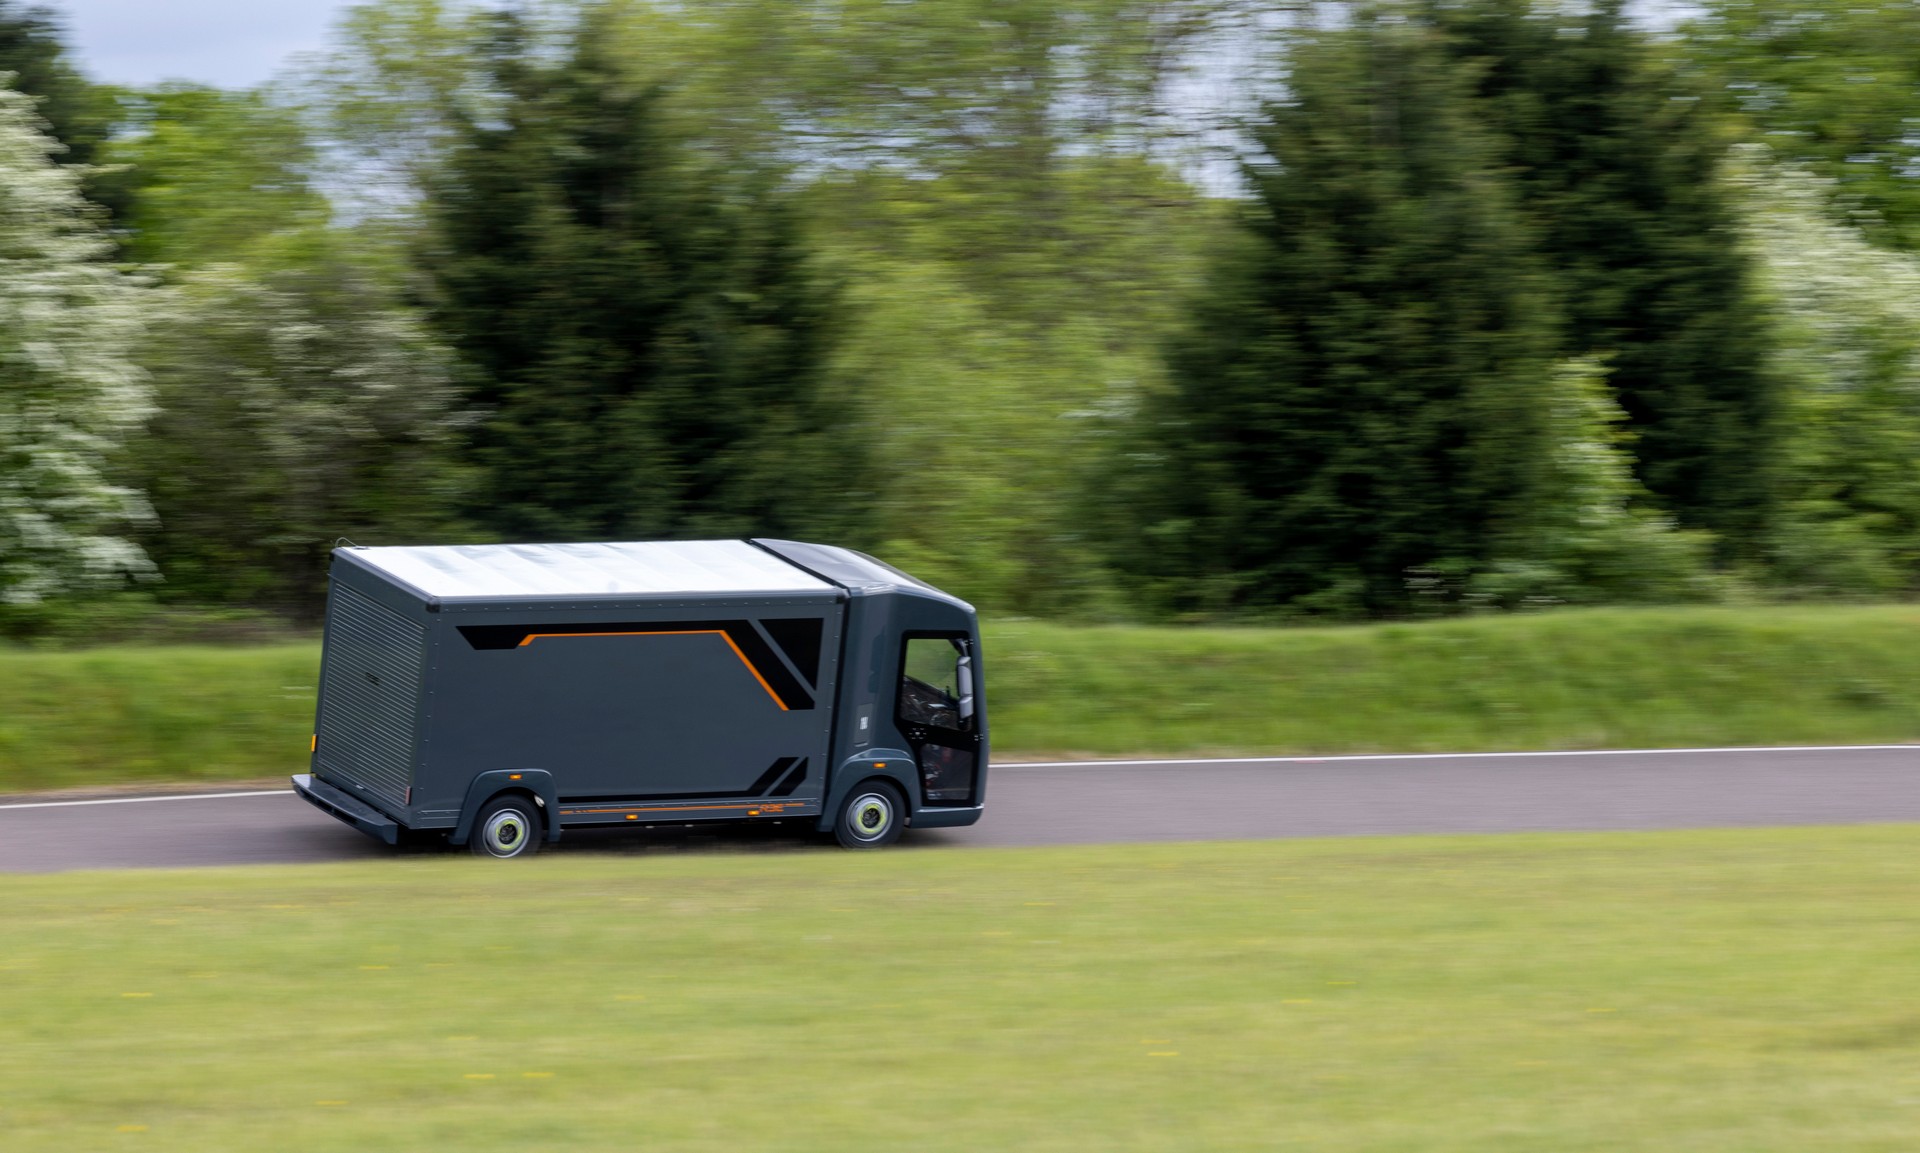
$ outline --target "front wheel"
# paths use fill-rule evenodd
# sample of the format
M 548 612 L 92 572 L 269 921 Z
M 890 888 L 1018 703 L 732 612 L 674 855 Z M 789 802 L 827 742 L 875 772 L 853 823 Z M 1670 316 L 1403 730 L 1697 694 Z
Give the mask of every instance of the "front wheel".
M 535 803 L 525 796 L 514 794 L 495 798 L 482 808 L 477 818 L 469 843 L 470 850 L 476 855 L 498 858 L 511 858 L 531 855 L 538 850 L 542 823 Z
M 841 809 L 835 828 L 836 837 L 842 846 L 851 849 L 872 849 L 891 844 L 899 839 L 906 820 L 905 804 L 898 789 L 886 781 L 870 780 L 853 790 Z

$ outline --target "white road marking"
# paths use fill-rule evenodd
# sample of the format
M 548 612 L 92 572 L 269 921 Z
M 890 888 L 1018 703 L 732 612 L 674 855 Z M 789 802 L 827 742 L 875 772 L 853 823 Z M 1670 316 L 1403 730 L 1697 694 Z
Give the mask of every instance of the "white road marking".
M 204 794 L 182 794 L 82 800 L 0 804 L 0 810 L 35 809 L 58 807 L 71 807 L 173 801 L 186 801 L 268 796 L 293 796 L 292 789 L 284 789 Z
M 1078 768 L 1247 763 L 1272 764 L 1518 758 L 1797 753 L 1876 751 L 1920 751 L 1920 744 L 1876 745 L 1673 748 L 1617 750 L 1517 751 L 1405 754 L 1304 755 L 1265 757 L 1180 758 L 1140 760 L 1095 760 L 1046 762 L 990 761 L 991 768 Z
M 1516 751 L 1408 754 L 1366 754 L 1311 756 L 1189 758 L 1037 762 L 993 761 L 990 766 L 1003 769 L 1034 768 L 1081 768 L 1227 764 L 1299 764 L 1357 762 L 1521 758 L 1745 754 L 1773 754 L 1881 751 L 1920 751 L 1920 744 L 1876 745 L 1679 748 L 1608 750 Z M 0 810 L 13 810 L 293 795 L 291 788 L 284 789 L 198 794 L 178 794 L 82 800 L 0 804 Z

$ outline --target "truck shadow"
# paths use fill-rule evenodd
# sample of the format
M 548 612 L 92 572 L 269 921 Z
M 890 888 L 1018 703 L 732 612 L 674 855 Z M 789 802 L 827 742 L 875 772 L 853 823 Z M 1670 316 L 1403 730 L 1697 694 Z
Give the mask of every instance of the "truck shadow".
M 616 826 L 567 829 L 559 843 L 543 846 L 543 852 L 571 855 L 638 855 L 672 853 L 796 852 L 836 848 L 830 836 L 823 837 L 807 825 L 776 822 L 733 824 L 716 822 L 708 825 L 662 825 L 628 829 Z
M 816 832 L 810 822 L 789 824 L 778 822 L 732 823 L 716 822 L 704 825 L 659 825 L 631 828 L 612 826 L 568 829 L 558 843 L 541 846 L 541 855 L 578 857 L 689 854 L 843 852 L 832 835 Z M 468 851 L 435 838 L 400 845 L 389 853 L 404 856 L 437 855 L 466 855 Z M 887 852 L 950 845 L 954 842 L 940 835 L 945 830 L 909 831 Z

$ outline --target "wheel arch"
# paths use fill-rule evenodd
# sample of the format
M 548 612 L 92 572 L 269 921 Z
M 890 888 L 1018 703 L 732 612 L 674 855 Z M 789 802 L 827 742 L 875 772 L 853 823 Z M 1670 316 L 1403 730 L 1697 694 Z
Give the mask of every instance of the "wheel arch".
M 835 831 L 841 808 L 854 790 L 871 780 L 883 780 L 897 788 L 905 801 L 904 826 L 912 828 L 914 815 L 920 807 L 917 760 L 909 753 L 897 750 L 881 750 L 867 753 L 843 763 L 835 772 L 825 798 L 818 828 L 822 833 Z
M 561 833 L 557 793 L 551 773 L 536 769 L 502 769 L 481 772 L 470 782 L 457 824 L 448 839 L 451 845 L 464 846 L 469 842 L 480 809 L 501 795 L 517 793 L 525 795 L 536 801 L 547 843 L 558 842 Z

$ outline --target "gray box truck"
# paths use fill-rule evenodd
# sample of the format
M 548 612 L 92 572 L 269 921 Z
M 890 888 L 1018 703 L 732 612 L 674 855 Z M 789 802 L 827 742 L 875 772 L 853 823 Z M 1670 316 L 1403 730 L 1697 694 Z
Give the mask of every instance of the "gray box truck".
M 414 832 L 497 857 L 521 856 L 577 826 L 801 819 L 855 849 L 889 844 L 909 825 L 921 828 L 972 825 L 983 812 L 988 748 L 978 624 L 971 606 L 862 553 L 820 544 L 758 540 L 421 547 L 342 547 L 333 552 L 311 770 L 293 777 L 296 793 L 328 814 L 391 844 Z

